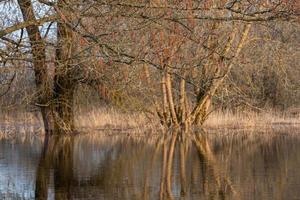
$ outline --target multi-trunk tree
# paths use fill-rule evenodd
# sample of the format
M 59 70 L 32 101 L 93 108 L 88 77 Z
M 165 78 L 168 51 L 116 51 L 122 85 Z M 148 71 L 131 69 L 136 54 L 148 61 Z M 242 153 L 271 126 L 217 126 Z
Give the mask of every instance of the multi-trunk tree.
M 45 42 L 41 35 L 38 25 L 34 24 L 26 27 L 32 54 L 32 65 L 34 70 L 37 93 L 37 105 L 40 106 L 46 132 L 51 131 L 59 132 L 66 131 L 73 131 L 74 127 L 74 119 L 72 107 L 73 107 L 73 97 L 74 89 L 76 85 L 74 75 L 73 77 L 75 67 L 73 61 L 72 55 L 75 50 L 74 37 L 73 31 L 71 29 L 68 24 L 63 21 L 72 18 L 72 14 L 70 14 L 68 2 L 59 1 L 55 6 L 58 15 L 60 15 L 61 20 L 57 22 L 57 42 L 55 51 L 54 74 L 50 76 L 47 64 L 47 55 Z M 30 0 L 17 0 L 23 16 L 24 22 L 34 22 L 36 19 L 33 4 Z
M 290 6 L 296 2 L 279 2 L 273 3 L 261 1 L 260 2 L 244 1 L 208 1 L 204 3 L 199 3 L 192 1 L 177 2 L 177 6 L 174 6 L 176 2 L 162 1 L 155 1 L 152 6 L 159 9 L 154 11 L 150 9 L 148 15 L 143 15 L 144 18 L 159 19 L 149 26 L 148 32 L 152 36 L 145 39 L 148 49 L 142 50 L 148 58 L 148 65 L 157 67 L 161 72 L 161 94 L 160 99 L 155 99 L 156 111 L 162 124 L 168 127 L 183 127 L 187 129 L 193 125 L 202 125 L 208 116 L 212 100 L 217 91 L 227 77 L 243 49 L 246 46 L 253 40 L 252 25 L 259 22 L 265 25 L 272 21 L 281 20 L 286 21 L 298 18 L 293 18 L 293 12 Z

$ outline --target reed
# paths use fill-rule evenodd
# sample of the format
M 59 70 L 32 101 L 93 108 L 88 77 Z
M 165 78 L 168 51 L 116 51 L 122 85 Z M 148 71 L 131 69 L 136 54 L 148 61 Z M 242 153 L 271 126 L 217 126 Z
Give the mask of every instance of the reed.
M 107 135 L 121 135 L 140 136 L 160 134 L 162 127 L 156 117 L 148 117 L 145 113 L 139 112 L 126 112 L 111 108 L 94 108 L 89 110 L 79 109 L 76 112 L 76 116 L 75 120 L 76 128 L 79 132 L 90 133 L 101 132 Z M 259 130 L 282 129 L 300 129 L 300 115 L 290 115 L 286 113 L 282 113 L 271 111 L 258 113 L 256 112 L 241 112 L 235 113 L 228 111 L 217 111 L 210 114 L 207 121 L 204 124 L 204 128 L 209 130 L 230 129 L 246 129 Z M 12 137 L 17 134 L 20 135 L 26 134 L 33 135 L 43 135 L 44 133 L 41 116 L 38 112 L 13 111 L 0 114 L 0 139 L 5 138 Z
M 291 116 L 285 113 L 272 111 L 260 112 L 261 113 L 255 112 L 247 111 L 235 113 L 228 111 L 218 111 L 210 114 L 210 115 L 204 125 L 205 128 L 234 128 L 238 129 L 247 128 L 254 128 L 252 129 L 261 128 L 275 128 L 290 127 L 288 128 L 295 127 L 300 127 L 300 115 L 295 116 Z
M 148 117 L 145 113 L 139 112 L 125 112 L 111 108 L 98 108 L 87 111 L 85 110 L 79 110 L 75 120 L 75 122 L 77 129 L 103 130 L 111 130 L 126 131 L 139 132 L 143 132 L 147 130 L 157 130 L 161 128 L 158 120 Z

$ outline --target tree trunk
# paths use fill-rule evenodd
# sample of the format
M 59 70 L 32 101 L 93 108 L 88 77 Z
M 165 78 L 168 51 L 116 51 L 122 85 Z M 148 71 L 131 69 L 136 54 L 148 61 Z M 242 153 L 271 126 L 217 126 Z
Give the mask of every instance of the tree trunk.
M 207 106 L 207 102 L 211 100 L 211 99 L 215 94 L 217 90 L 223 82 L 230 71 L 236 58 L 240 54 L 241 50 L 245 43 L 249 33 L 251 26 L 251 24 L 246 24 L 248 25 L 245 25 L 244 29 L 241 35 L 240 41 L 238 43 L 234 53 L 233 58 L 227 65 L 227 66 L 225 64 L 223 60 L 219 60 L 219 64 L 217 65 L 223 65 L 227 67 L 225 69 L 226 69 L 222 76 L 220 78 L 216 78 L 212 79 L 212 81 L 206 89 L 205 93 L 202 96 L 202 93 L 198 99 L 197 98 L 197 103 L 193 110 L 188 118 L 188 120 L 192 121 L 195 124 L 197 116 L 198 115 L 205 110 Z M 230 39 L 224 50 L 224 54 L 228 52 L 232 46 L 234 38 L 236 33 L 235 32 L 235 28 Z M 216 75 L 220 75 L 219 71 L 216 71 Z M 204 121 L 200 119 L 200 121 Z
M 74 123 L 73 100 L 74 102 L 74 89 L 71 85 L 69 88 L 64 89 L 60 89 L 60 91 L 57 91 L 57 95 L 55 98 L 55 105 L 54 109 L 55 115 L 55 126 L 54 131 L 56 134 L 73 133 L 75 128 Z
M 72 15 L 69 8 L 69 1 L 58 1 L 58 9 L 57 11 L 60 16 L 62 21 L 59 21 L 57 25 L 57 37 L 58 43 L 56 51 L 56 64 L 54 80 L 54 107 L 55 127 L 54 131 L 58 134 L 65 133 L 72 133 L 74 130 L 74 116 L 73 111 L 74 91 L 76 83 L 73 74 L 74 76 L 75 71 L 73 59 L 73 55 L 75 50 L 74 40 L 74 34 L 70 27 L 67 25 L 71 19 Z
M 53 112 L 51 106 L 46 106 L 48 107 L 41 107 L 41 113 L 44 126 L 45 132 L 48 136 L 49 135 L 53 132 L 55 126 L 54 123 L 54 119 Z
M 37 89 L 36 95 L 37 97 L 36 104 L 40 107 L 45 130 L 46 134 L 50 133 L 54 126 L 53 121 L 53 116 L 51 110 L 50 100 L 52 99 L 52 88 L 49 82 L 49 79 L 47 71 L 46 58 L 46 48 L 43 40 L 40 33 L 37 25 L 31 25 L 26 28 L 28 34 L 29 40 L 31 46 L 31 50 L 33 61 L 33 67 L 35 75 L 36 91 Z M 23 21 L 36 21 L 31 0 L 18 0 L 19 5 L 23 16 Z

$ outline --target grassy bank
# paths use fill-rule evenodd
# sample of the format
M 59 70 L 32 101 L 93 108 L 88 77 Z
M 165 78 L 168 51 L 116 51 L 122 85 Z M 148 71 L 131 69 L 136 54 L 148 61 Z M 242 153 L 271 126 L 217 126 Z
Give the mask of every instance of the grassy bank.
M 129 134 L 133 133 L 158 132 L 162 128 L 157 119 L 152 117 L 152 118 L 143 113 L 133 112 L 129 113 L 123 112 L 110 108 L 101 108 L 103 109 L 80 110 L 76 111 L 75 123 L 79 131 L 87 133 L 88 132 L 100 131 L 118 134 L 124 133 Z M 224 112 L 215 112 L 211 113 L 208 119 L 204 124 L 204 128 L 208 130 L 225 129 L 257 129 L 261 130 L 273 128 L 293 128 L 300 129 L 300 115 L 294 116 L 276 112 L 266 112 L 262 113 L 248 112 L 233 113 L 228 111 Z M 1 113 L 0 118 L 0 135 L 12 135 L 15 133 L 25 133 L 44 134 L 40 112 L 11 111 L 9 112 Z

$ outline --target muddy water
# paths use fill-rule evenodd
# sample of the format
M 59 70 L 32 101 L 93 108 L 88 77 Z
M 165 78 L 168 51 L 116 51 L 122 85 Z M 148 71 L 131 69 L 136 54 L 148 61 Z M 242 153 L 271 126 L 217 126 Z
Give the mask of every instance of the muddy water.
M 188 137 L 181 137 L 175 134 L 162 137 L 133 138 L 126 136 L 103 136 L 103 134 L 92 134 L 78 135 L 74 137 L 58 137 L 44 138 L 32 136 L 0 140 L 0 199 L 103 199 L 107 200 L 120 199 L 136 200 L 145 199 L 242 199 L 265 200 L 269 199 L 292 200 L 300 199 L 300 137 L 295 134 L 284 134 L 234 133 L 207 134 L 193 134 Z

